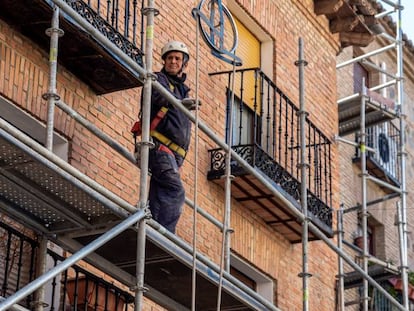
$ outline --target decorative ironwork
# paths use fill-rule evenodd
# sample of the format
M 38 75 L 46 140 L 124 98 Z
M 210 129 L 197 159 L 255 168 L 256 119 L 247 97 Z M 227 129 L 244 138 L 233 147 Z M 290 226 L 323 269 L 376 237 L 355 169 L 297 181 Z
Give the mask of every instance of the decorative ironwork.
M 232 79 L 233 71 L 220 72 L 211 74 L 211 76 L 224 74 L 228 75 L 228 80 L 227 90 L 227 120 L 233 120 L 232 138 L 228 126 L 226 129 L 226 140 L 231 141 L 232 149 L 252 166 L 258 169 L 278 185 L 298 203 L 300 199 L 301 173 L 299 167 L 301 160 L 301 145 L 299 139 L 300 123 L 298 107 L 277 87 L 275 83 L 258 68 L 247 68 L 235 71 L 234 79 L 235 83 L 234 88 L 229 84 Z M 309 168 L 306 183 L 308 191 L 308 204 L 314 216 L 331 227 L 332 221 L 331 209 L 332 201 L 331 141 L 310 119 L 306 118 L 304 128 L 306 139 L 306 157 L 305 161 Z M 208 178 L 212 179 L 220 177 L 225 165 L 224 161 L 225 155 L 220 153 L 225 151 L 216 150 L 211 151 L 211 170 L 208 174 Z M 232 174 L 236 176 L 246 174 L 245 170 L 235 162 L 232 166 Z M 234 104 L 230 101 L 234 94 Z M 233 105 L 232 109 L 228 109 Z
M 198 6 L 192 10 L 193 17 L 195 18 L 200 28 L 202 37 L 211 50 L 212 54 L 218 58 L 228 63 L 233 64 L 236 66 L 241 66 L 242 62 L 240 58 L 234 54 L 238 44 L 238 34 L 236 25 L 230 12 L 221 0 L 201 0 Z
M 141 50 L 139 49 L 126 38 L 122 35 L 110 24 L 106 21 L 86 3 L 80 0 L 64 0 L 70 6 L 94 27 L 125 53 L 136 62 L 140 65 L 142 65 L 142 58 L 143 54 Z
M 262 149 L 256 145 L 241 145 L 239 146 L 233 146 L 232 149 L 244 159 L 251 166 L 258 169 L 262 172 L 297 201 L 300 202 L 300 189 L 301 183 Z M 307 197 L 308 209 L 312 218 L 320 221 L 330 227 L 332 227 L 332 209 L 313 193 L 309 191 Z M 211 164 L 208 176 L 209 180 L 220 178 L 225 173 L 226 160 L 225 150 L 221 149 L 214 149 L 209 151 L 211 158 Z M 231 169 L 233 176 L 239 176 L 245 175 L 248 173 L 235 161 L 233 160 Z
M 96 310 L 126 310 L 130 304 L 134 302 L 133 296 L 119 288 L 113 284 L 108 282 L 77 265 L 74 265 L 60 275 L 49 281 L 52 289 L 45 298 L 51 310 L 72 310 L 75 306 L 69 306 L 66 297 L 71 298 L 69 282 L 71 282 L 77 298 L 77 307 L 84 309 L 87 304 L 93 302 L 88 308 L 88 310 L 97 306 Z M 1 219 L 0 224 L 0 295 L 4 297 L 8 297 L 32 281 L 35 275 L 36 254 L 39 246 L 37 241 L 29 237 L 31 232 L 27 230 L 20 231 L 5 223 Z M 53 262 L 53 267 L 66 259 L 50 250 L 48 251 L 49 262 Z M 20 303 L 25 307 L 31 306 L 34 299 L 33 293 Z M 86 293 L 90 293 L 87 301 L 79 298 Z M 57 306 L 55 296 L 63 298 Z M 93 291 L 96 287 L 100 291 Z M 86 280 L 86 285 L 81 286 Z
M 366 145 L 371 148 L 377 150 L 377 152 L 367 152 L 367 159 L 370 163 L 368 171 L 377 177 L 392 181 L 395 185 L 400 186 L 400 159 L 398 155 L 400 142 L 400 130 L 391 122 L 385 122 L 380 124 L 366 128 Z M 355 153 L 354 162 L 360 161 L 360 148 L 356 148 Z M 355 135 L 355 141 L 358 141 L 359 131 Z

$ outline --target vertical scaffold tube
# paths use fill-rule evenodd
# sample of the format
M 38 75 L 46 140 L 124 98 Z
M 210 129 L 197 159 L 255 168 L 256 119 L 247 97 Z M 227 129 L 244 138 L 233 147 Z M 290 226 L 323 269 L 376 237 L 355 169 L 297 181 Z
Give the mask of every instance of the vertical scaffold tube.
M 365 111 L 367 96 L 367 89 L 365 85 L 365 78 L 363 78 L 362 85 L 362 91 L 360 113 L 360 142 L 361 166 L 361 187 L 362 199 L 361 197 L 362 205 L 362 216 L 361 223 L 362 221 L 363 241 L 363 271 L 368 275 L 368 254 L 367 219 L 368 215 L 367 208 L 367 180 L 366 157 L 366 142 Z M 368 311 L 369 304 L 368 289 L 368 281 L 364 277 L 363 282 L 363 311 Z
M 56 101 L 60 99 L 59 95 L 57 94 L 56 85 L 58 47 L 58 43 L 59 37 L 63 35 L 63 31 L 59 27 L 59 7 L 54 6 L 53 15 L 51 24 L 51 28 L 46 29 L 46 34 L 50 36 L 49 66 L 49 81 L 48 92 L 42 95 L 43 99 L 48 100 L 48 108 L 46 130 L 46 148 L 52 152 L 53 146 L 54 117 L 55 100 Z
M 397 85 L 398 93 L 397 102 L 400 114 L 400 149 L 399 153 L 400 159 L 401 183 L 401 218 L 403 230 L 400 239 L 401 269 L 401 275 L 403 287 L 403 306 L 409 311 L 408 286 L 407 238 L 407 204 L 406 175 L 405 169 L 407 153 L 406 152 L 406 139 L 405 135 L 406 119 L 404 104 L 404 90 L 403 83 L 404 79 L 403 62 L 403 43 L 402 20 L 402 1 L 399 0 L 397 4 L 397 27 L 396 31 L 397 53 Z
M 233 135 L 233 117 L 234 95 L 236 68 L 235 61 L 233 63 L 231 78 L 231 96 L 228 115 L 229 115 L 228 134 L 225 171 L 225 205 L 223 221 L 222 247 L 220 279 L 218 288 L 217 311 L 221 311 L 221 296 L 223 276 L 223 271 L 230 272 L 230 258 L 231 236 L 232 231 L 231 226 L 231 184 L 234 177 L 233 176 L 231 170 L 231 161 L 232 157 L 231 155 Z
M 300 108 L 299 112 L 300 126 L 300 155 L 301 185 L 301 205 L 304 218 L 302 225 L 302 271 L 299 275 L 302 277 L 303 301 L 303 310 L 306 311 L 309 309 L 309 292 L 308 285 L 311 275 L 308 271 L 308 229 L 309 222 L 307 202 L 307 170 L 309 165 L 306 161 L 306 136 L 305 127 L 307 114 L 305 110 L 305 97 L 304 74 L 304 69 L 307 63 L 304 59 L 303 44 L 303 39 L 299 37 L 298 45 L 299 53 L 298 51 L 299 60 L 295 63 L 298 67 L 299 75 L 299 94 Z
M 338 287 L 337 285 L 338 291 L 338 311 L 344 311 L 345 309 L 344 294 L 344 267 L 343 260 L 341 256 L 338 256 Z M 342 249 L 343 245 L 344 232 L 343 227 L 343 215 L 344 213 L 343 208 L 343 204 L 341 204 L 340 209 L 337 213 L 337 225 L 338 237 L 337 244 L 339 249 Z
M 149 149 L 152 144 L 149 137 L 150 133 L 150 118 L 152 83 L 154 78 L 152 70 L 153 49 L 154 29 L 154 17 L 156 13 L 154 1 L 152 0 L 148 0 L 147 4 L 147 8 L 144 8 L 142 14 L 147 14 L 145 54 L 145 64 L 147 73 L 145 79 L 143 90 L 143 97 L 141 110 L 142 114 L 142 139 L 140 148 L 141 152 L 140 160 L 140 173 L 139 208 L 143 209 L 147 208 L 148 190 L 147 192 L 148 165 Z M 136 276 L 137 282 L 135 292 L 136 290 L 135 301 L 135 311 L 141 311 L 143 306 L 144 281 L 145 263 L 146 221 L 144 217 L 138 224 L 137 241 L 137 253 Z
M 196 23 L 196 58 L 195 56 L 196 64 L 195 91 L 196 108 L 195 112 L 194 147 L 195 150 L 194 155 L 194 196 L 193 200 L 194 204 L 193 213 L 193 251 L 192 274 L 192 282 L 191 305 L 191 310 L 196 311 L 196 290 L 197 282 L 196 284 L 197 274 L 196 268 L 197 264 L 197 232 L 198 198 L 198 174 L 199 164 L 198 160 L 199 134 L 199 126 L 198 128 L 199 120 L 199 71 L 200 73 L 199 65 L 200 61 L 199 54 L 200 46 L 199 42 L 200 30 L 199 23 Z
M 46 125 L 46 147 L 49 151 L 53 151 L 54 114 L 55 102 L 60 99 L 56 89 L 57 73 L 58 39 L 63 35 L 63 31 L 59 27 L 59 15 L 60 9 L 55 5 L 53 9 L 53 13 L 51 23 L 51 27 L 46 30 L 46 34 L 50 37 L 49 60 L 49 83 L 47 92 L 41 96 L 48 101 L 48 107 Z M 39 259 L 37 263 L 37 268 L 36 270 L 38 275 L 43 275 L 46 271 L 46 266 L 47 248 L 48 240 L 46 236 L 40 236 L 40 246 L 38 250 L 38 255 Z M 41 286 L 36 290 L 35 299 L 35 311 L 43 311 L 46 305 L 44 301 L 45 299 L 45 286 Z

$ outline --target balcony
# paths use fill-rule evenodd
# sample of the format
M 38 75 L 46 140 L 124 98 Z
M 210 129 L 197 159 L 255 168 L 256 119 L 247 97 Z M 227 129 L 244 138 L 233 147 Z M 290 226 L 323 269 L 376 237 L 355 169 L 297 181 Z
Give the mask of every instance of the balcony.
M 400 158 L 398 155 L 400 143 L 400 130 L 391 122 L 386 122 L 381 124 L 369 127 L 366 130 L 366 145 L 376 150 L 378 152 L 367 152 L 367 169 L 370 174 L 394 186 L 399 187 L 400 185 Z M 361 161 L 361 157 L 359 148 L 356 148 L 353 162 L 360 165 Z M 388 188 L 382 187 L 385 192 L 389 193 L 392 191 Z M 356 135 L 356 140 L 357 138 L 358 132 Z
M 78 310 L 86 310 L 91 311 L 106 310 L 123 311 L 134 302 L 134 298 L 130 293 L 123 289 L 86 270 L 79 265 L 75 265 L 56 277 L 45 286 L 45 301 L 52 310 L 72 310 L 76 306 Z M 8 221 L 0 221 L 0 236 L 3 242 L 0 245 L 0 282 L 2 284 L 0 296 L 7 297 L 23 287 L 33 280 L 35 268 L 37 253 L 39 249 L 39 243 L 30 236 L 30 230 L 25 229 L 19 230 L 6 223 Z M 64 257 L 49 249 L 46 262 L 49 269 L 64 261 Z M 26 299 L 20 302 L 21 305 L 28 308 L 34 303 L 34 296 L 33 294 L 26 297 Z
M 361 94 L 355 94 L 343 99 L 338 102 L 339 130 L 339 135 L 345 136 L 360 130 L 361 122 L 361 105 L 364 100 L 365 113 L 365 125 L 368 127 L 395 119 L 399 115 L 394 101 L 381 95 L 377 92 L 366 89 L 366 96 L 362 96 Z
M 301 212 L 300 195 L 301 180 L 299 165 L 300 161 L 299 122 L 298 109 L 288 97 L 258 68 L 237 70 L 235 80 L 234 103 L 232 109 L 233 114 L 232 149 L 264 177 L 295 206 Z M 331 142 L 310 120 L 306 119 L 305 131 L 306 135 L 306 160 L 309 165 L 307 185 L 307 198 L 309 216 L 314 224 L 328 236 L 332 237 L 331 148 Z M 266 223 L 284 235 L 287 239 L 293 243 L 301 242 L 302 231 L 300 221 L 257 180 L 242 168 L 237 162 L 233 161 L 231 165 L 231 172 L 235 177 L 232 181 L 232 194 L 235 199 L 245 205 L 253 212 L 261 216 Z M 221 185 L 226 168 L 225 153 L 222 149 L 209 150 L 211 162 L 207 178 Z M 230 100 L 228 99 L 227 111 L 227 120 L 230 120 Z M 220 72 L 211 75 L 224 74 L 229 75 L 229 82 L 231 72 Z M 225 136 L 229 142 L 229 127 Z M 310 239 L 318 239 L 311 232 Z M 228 92 L 229 99 L 232 93 Z
M 90 87 L 98 95 L 126 89 L 143 85 L 142 81 L 132 74 L 127 65 L 123 63 L 97 40 L 93 34 L 87 32 L 71 18 L 62 12 L 59 19 L 59 28 L 64 31 L 64 35 L 59 40 L 58 62 L 65 67 Z M 89 22 L 97 31 L 105 36 L 138 64 L 142 65 L 142 52 L 136 45 L 137 34 L 142 31 L 142 25 L 140 11 L 137 1 L 106 1 L 97 1 L 65 0 L 67 4 L 83 18 Z M 49 0 L 0 0 L 0 18 L 4 20 L 18 31 L 39 45 L 45 52 L 49 54 L 50 38 L 45 32 L 51 25 L 53 10 L 53 2 Z

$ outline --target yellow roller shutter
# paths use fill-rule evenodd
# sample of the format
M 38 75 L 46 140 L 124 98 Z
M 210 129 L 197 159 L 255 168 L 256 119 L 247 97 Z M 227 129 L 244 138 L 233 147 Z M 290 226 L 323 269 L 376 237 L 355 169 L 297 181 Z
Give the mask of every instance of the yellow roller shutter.
M 260 68 L 261 61 L 260 58 L 260 51 L 261 46 L 260 42 L 237 18 L 233 17 L 235 21 L 237 27 L 239 38 L 238 46 L 236 52 L 237 56 L 241 58 L 243 63 L 242 68 Z M 254 100 L 255 96 L 254 81 L 254 72 L 250 71 L 244 74 L 243 79 L 243 102 L 247 105 L 254 111 Z M 241 76 L 242 75 L 238 74 L 235 81 L 235 93 L 240 99 L 241 93 L 240 89 L 241 87 Z M 258 95 L 260 94 L 257 94 L 257 106 L 260 102 Z M 260 111 L 260 107 L 256 107 L 256 112 Z

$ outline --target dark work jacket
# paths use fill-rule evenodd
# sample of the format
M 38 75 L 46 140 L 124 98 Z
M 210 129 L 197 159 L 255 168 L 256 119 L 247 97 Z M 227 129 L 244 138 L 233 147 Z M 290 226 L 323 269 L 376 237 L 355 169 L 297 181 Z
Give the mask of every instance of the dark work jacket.
M 151 105 L 151 121 L 160 109 L 164 106 L 168 108 L 168 112 L 158 125 L 157 124 L 156 130 L 187 151 L 189 146 L 191 134 L 191 122 L 185 114 L 165 99 L 158 91 L 153 88 L 152 90 Z M 186 78 L 185 73 L 181 78 L 170 76 L 163 70 L 160 72 L 156 73 L 158 82 L 164 86 L 168 90 L 178 99 L 183 99 L 189 96 L 188 95 L 190 90 L 184 83 Z

